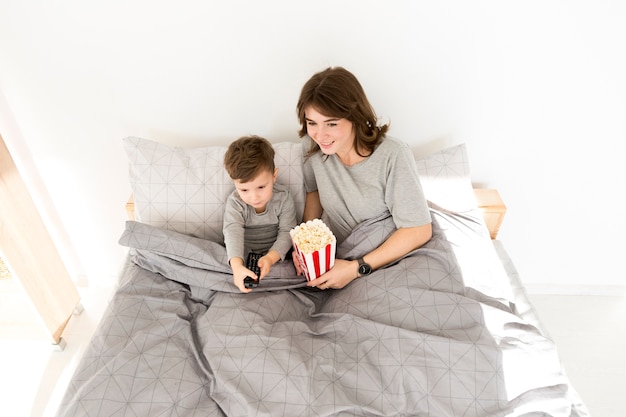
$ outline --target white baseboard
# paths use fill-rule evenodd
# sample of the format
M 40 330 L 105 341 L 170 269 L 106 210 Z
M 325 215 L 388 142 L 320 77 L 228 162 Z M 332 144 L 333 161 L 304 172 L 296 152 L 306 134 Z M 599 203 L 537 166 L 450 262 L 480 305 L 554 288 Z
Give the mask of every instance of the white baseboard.
M 618 296 L 622 297 L 626 296 L 626 285 L 580 285 L 554 284 L 532 283 L 525 283 L 524 285 L 528 294 L 545 295 L 581 295 L 604 296 Z

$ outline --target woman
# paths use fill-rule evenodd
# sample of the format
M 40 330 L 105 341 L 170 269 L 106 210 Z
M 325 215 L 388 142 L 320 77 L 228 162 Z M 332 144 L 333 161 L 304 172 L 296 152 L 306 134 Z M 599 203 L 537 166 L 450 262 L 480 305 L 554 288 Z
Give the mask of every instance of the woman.
M 297 106 L 297 112 L 301 124 L 300 137 L 308 136 L 310 146 L 305 157 L 304 169 L 306 197 L 303 221 L 324 217 L 340 244 L 355 227 L 367 220 L 376 218 L 386 212 L 391 214 L 397 230 L 390 235 L 384 243 L 358 260 L 337 259 L 333 268 L 307 285 L 323 289 L 341 289 L 354 280 L 396 260 L 426 243 L 432 237 L 431 218 L 418 177 L 413 154 L 407 145 L 386 136 L 389 124 L 378 126 L 376 115 L 356 77 L 344 68 L 334 66 L 315 74 L 303 86 Z M 301 269 L 296 259 L 296 268 L 300 274 Z

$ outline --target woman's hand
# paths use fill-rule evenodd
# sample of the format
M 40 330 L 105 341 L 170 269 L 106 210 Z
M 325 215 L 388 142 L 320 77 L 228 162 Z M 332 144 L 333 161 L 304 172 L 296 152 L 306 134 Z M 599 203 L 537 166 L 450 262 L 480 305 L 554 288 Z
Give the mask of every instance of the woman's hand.
M 358 262 L 355 260 L 351 261 L 340 259 L 336 259 L 333 267 L 328 271 L 316 279 L 308 282 L 307 286 L 316 287 L 322 289 L 338 289 L 343 288 L 358 277 Z
M 294 266 L 296 270 L 297 275 L 302 275 L 303 273 L 303 269 L 300 263 L 300 260 L 294 250 L 293 254 L 292 259 Z

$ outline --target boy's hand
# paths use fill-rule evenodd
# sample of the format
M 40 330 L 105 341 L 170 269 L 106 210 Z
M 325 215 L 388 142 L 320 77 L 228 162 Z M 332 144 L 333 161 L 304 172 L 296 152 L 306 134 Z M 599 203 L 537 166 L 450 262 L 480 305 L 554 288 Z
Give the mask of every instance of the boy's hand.
M 275 250 L 270 250 L 268 253 L 260 258 L 259 259 L 257 264 L 260 270 L 260 275 L 259 279 L 263 279 L 269 273 L 271 268 L 274 264 L 280 260 L 280 255 Z
M 251 289 L 245 287 L 244 283 L 244 279 L 249 276 L 255 279 L 260 279 L 254 273 L 244 266 L 243 259 L 239 258 L 232 258 L 230 261 L 231 268 L 233 272 L 233 281 L 235 285 L 239 288 L 241 292 L 248 293 L 252 291 Z

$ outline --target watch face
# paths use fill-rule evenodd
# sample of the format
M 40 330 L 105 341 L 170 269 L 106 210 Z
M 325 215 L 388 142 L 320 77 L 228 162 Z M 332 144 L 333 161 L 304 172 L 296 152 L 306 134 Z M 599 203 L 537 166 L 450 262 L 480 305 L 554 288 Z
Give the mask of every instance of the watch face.
M 371 272 L 371 267 L 367 264 L 360 264 L 359 267 L 358 271 L 360 275 L 369 275 Z

